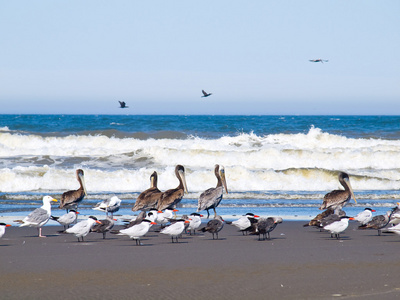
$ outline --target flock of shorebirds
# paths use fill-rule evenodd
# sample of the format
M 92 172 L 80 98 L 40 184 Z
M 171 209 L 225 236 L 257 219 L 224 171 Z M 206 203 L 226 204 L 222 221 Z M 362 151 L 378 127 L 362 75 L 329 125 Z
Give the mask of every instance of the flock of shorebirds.
M 161 192 L 157 187 L 157 173 L 153 172 L 150 177 L 150 188 L 142 192 L 137 198 L 132 210 L 140 211 L 139 215 L 128 220 L 124 220 L 124 227 L 118 230 L 113 230 L 115 220 L 113 214 L 119 210 L 121 201 L 118 197 L 114 196 L 95 205 L 93 209 L 106 213 L 106 219 L 100 220 L 93 216 L 77 223 L 78 206 L 87 194 L 83 169 L 76 170 L 76 176 L 80 186 L 77 190 L 67 191 L 61 195 L 59 208 L 67 210 L 66 214 L 58 217 L 51 215 L 51 203 L 58 201 L 50 196 L 43 196 L 43 205 L 33 211 L 22 220 L 14 220 L 22 226 L 38 227 L 38 236 L 43 238 L 42 227 L 50 220 L 56 221 L 65 228 L 58 233 L 70 233 L 75 235 L 79 241 L 83 241 L 85 236 L 90 232 L 102 233 L 105 239 L 107 232 L 127 236 L 135 240 L 137 245 L 141 245 L 140 238 L 147 234 L 152 225 L 160 225 L 160 233 L 171 236 L 172 242 L 178 242 L 178 238 L 185 232 L 192 234 L 198 231 L 211 233 L 214 239 L 218 239 L 218 233 L 226 223 L 237 227 L 242 234 L 258 235 L 260 240 L 270 239 L 270 232 L 274 230 L 277 225 L 282 222 L 282 218 L 278 217 L 261 218 L 253 213 L 248 213 L 237 220 L 231 222 L 225 221 L 217 214 L 216 210 L 223 197 L 224 190 L 228 193 L 224 167 L 217 164 L 214 169 L 217 185 L 204 191 L 199 197 L 197 211 L 189 215 L 177 219 L 176 210 L 177 204 L 182 200 L 184 193 L 188 193 L 185 176 L 185 168 L 181 165 L 176 165 L 175 174 L 179 182 L 178 187 Z M 303 226 L 313 226 L 330 232 L 332 237 L 340 238 L 340 233 L 347 229 L 350 220 L 357 220 L 360 224 L 359 229 L 376 229 L 380 235 L 383 229 L 400 234 L 400 203 L 384 215 L 373 216 L 374 210 L 367 208 L 356 216 L 348 217 L 342 209 L 352 197 L 357 204 L 351 185 L 348 174 L 339 171 L 339 181 L 345 190 L 335 190 L 325 195 L 320 210 L 325 210 Z M 214 218 L 209 221 L 201 228 L 203 215 L 198 212 L 207 211 L 207 219 L 212 208 L 214 212 Z M 11 226 L 0 222 L 0 238 L 4 235 L 6 227 Z

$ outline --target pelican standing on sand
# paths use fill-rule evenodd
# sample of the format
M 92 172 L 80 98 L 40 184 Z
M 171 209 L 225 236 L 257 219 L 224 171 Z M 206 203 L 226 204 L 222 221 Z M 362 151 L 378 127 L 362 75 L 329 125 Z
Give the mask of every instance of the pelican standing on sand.
M 41 227 L 47 223 L 50 218 L 51 214 L 51 202 L 57 202 L 57 200 L 49 196 L 46 196 L 42 198 L 43 204 L 40 208 L 37 208 L 21 221 L 18 222 L 23 224 L 20 225 L 20 227 L 28 226 L 31 227 L 37 227 L 38 229 L 38 236 L 41 237 L 46 237 L 42 235 L 42 229 Z
M 132 209 L 132 211 L 145 210 L 151 209 L 152 208 L 156 208 L 158 203 L 162 196 L 162 192 L 158 189 L 157 184 L 158 177 L 156 171 L 154 171 L 150 177 L 150 188 L 144 191 L 140 194 L 136 200 L 135 204 Z
M 217 179 L 217 184 L 215 188 L 210 188 L 204 191 L 200 196 L 198 201 L 198 205 L 197 212 L 203 210 L 207 210 L 207 218 L 209 218 L 209 209 L 213 208 L 214 212 L 214 219 L 217 215 L 216 208 L 222 200 L 224 187 L 227 194 L 228 192 L 225 176 L 225 170 L 223 166 L 220 167 L 217 163 L 215 166 L 214 172 Z
M 346 190 L 335 190 L 330 192 L 324 196 L 323 203 L 319 209 L 322 210 L 330 208 L 333 208 L 336 215 L 346 204 L 347 204 L 352 196 L 356 204 L 357 202 L 355 197 L 350 183 L 348 174 L 340 171 L 339 176 L 339 181 Z
M 77 190 L 73 190 L 65 192 L 61 196 L 60 204 L 59 208 L 65 208 L 68 212 L 70 208 L 74 208 L 77 210 L 78 205 L 83 199 L 87 194 L 84 177 L 84 173 L 82 169 L 77 169 L 76 172 L 76 176 L 80 186 Z
M 179 183 L 178 187 L 174 189 L 170 189 L 162 193 L 162 196 L 158 203 L 157 208 L 157 209 L 162 211 L 163 210 L 167 208 L 172 208 L 176 206 L 182 199 L 184 195 L 185 192 L 188 193 L 185 176 L 185 170 L 183 166 L 181 165 L 177 165 L 175 169 L 175 174 L 179 181 Z

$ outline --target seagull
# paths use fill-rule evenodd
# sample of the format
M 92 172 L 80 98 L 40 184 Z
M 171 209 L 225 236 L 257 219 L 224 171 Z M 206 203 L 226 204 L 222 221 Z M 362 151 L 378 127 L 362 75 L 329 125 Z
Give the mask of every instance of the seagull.
M 107 238 L 106 237 L 106 233 L 111 230 L 114 226 L 114 221 L 117 221 L 117 219 L 113 219 L 112 217 L 107 216 L 106 219 L 100 220 L 100 224 L 96 224 L 92 227 L 91 231 L 93 232 L 102 233 L 103 235 L 103 239 Z
M 377 211 L 370 208 L 365 208 L 364 211 L 361 212 L 357 214 L 354 218 L 354 220 L 358 221 L 361 224 L 359 225 L 364 225 L 371 221 L 373 217 L 372 212 L 376 212 Z
M 33 227 L 37 227 L 38 229 L 38 236 L 41 237 L 46 237 L 42 235 L 42 229 L 41 227 L 47 223 L 50 218 L 51 214 L 51 202 L 57 202 L 57 200 L 49 196 L 44 196 L 42 200 L 43 201 L 43 205 L 39 208 L 37 208 L 21 221 L 19 220 L 16 222 L 23 223 L 19 226 L 22 227 L 26 226 Z
M 324 196 L 323 204 L 318 208 L 321 210 L 331 208 L 333 208 L 336 215 L 338 215 L 338 213 L 350 200 L 352 196 L 356 204 L 357 203 L 350 182 L 348 174 L 344 172 L 339 172 L 339 176 L 338 176 L 340 184 L 346 189 L 342 190 L 335 190 L 330 192 Z
M 223 197 L 223 192 L 224 188 L 227 194 L 228 192 L 225 176 L 225 170 L 223 166 L 220 167 L 217 163 L 214 169 L 214 173 L 217 179 L 217 184 L 215 188 L 210 188 L 204 191 L 200 196 L 198 200 L 198 205 L 197 212 L 203 210 L 207 210 L 207 218 L 209 218 L 209 209 L 213 208 L 214 212 L 214 218 L 217 216 L 216 209 Z
M 203 96 L 200 97 L 207 97 L 211 95 L 212 95 L 212 93 L 208 93 L 203 90 L 202 89 Z
M 93 209 L 93 210 L 97 210 L 105 212 L 106 212 L 107 217 L 109 212 L 111 213 L 111 218 L 113 218 L 113 213 L 118 211 L 120 208 L 121 200 L 116 196 L 114 196 L 109 199 L 107 199 L 97 203 Z
M 76 221 L 78 212 L 74 210 L 70 210 L 69 212 L 59 217 L 51 216 L 50 218 L 55 221 L 56 221 L 62 225 L 64 226 L 64 232 L 69 226 L 69 225 Z
M 120 105 L 120 108 L 127 108 L 129 107 L 125 105 L 127 104 L 123 101 L 119 101 Z
M 322 63 L 327 62 L 330 60 L 316 59 L 312 59 L 308 61 L 313 62 L 321 62 Z
M 252 228 L 252 224 L 257 223 L 258 221 L 258 220 L 254 218 L 259 218 L 259 216 L 252 213 L 245 213 L 247 214 L 243 216 L 237 220 L 230 223 L 231 224 L 237 227 L 243 234 L 244 236 L 245 232 L 246 232 Z
M 64 208 L 68 211 L 69 209 L 73 208 L 77 209 L 78 205 L 83 199 L 87 194 L 84 177 L 84 173 L 82 169 L 77 169 L 76 172 L 76 176 L 80 186 L 77 190 L 71 190 L 64 193 L 61 196 L 59 208 Z
M 209 221 L 206 225 L 206 226 L 198 230 L 204 232 L 208 231 L 208 232 L 212 233 L 213 237 L 213 241 L 214 239 L 214 235 L 216 235 L 216 239 L 218 239 L 218 232 L 221 231 L 224 225 L 224 221 L 222 217 L 218 215 L 214 219 Z
M 189 216 L 189 224 L 187 228 L 187 230 L 191 236 L 193 230 L 193 234 L 195 234 L 195 230 L 201 225 L 201 217 L 203 217 L 204 216 L 198 213 L 191 213 Z
M 151 226 L 157 224 L 146 218 L 147 219 L 143 219 L 140 223 L 136 224 L 131 227 L 124 229 L 120 230 L 116 233 L 119 235 L 124 235 L 128 236 L 136 241 L 136 245 L 142 245 L 140 241 L 140 238 L 146 234 L 147 234 Z
M 72 227 L 64 231 L 67 233 L 71 233 L 75 235 L 78 239 L 78 242 L 80 242 L 80 237 L 83 243 L 84 239 L 83 239 L 90 231 L 95 224 L 101 224 L 101 222 L 97 220 L 97 218 L 93 216 L 91 216 L 86 220 L 84 220 L 76 224 Z
M 332 238 L 334 233 L 336 239 L 339 239 L 340 237 L 340 233 L 347 229 L 349 221 L 355 219 L 347 216 L 342 216 L 340 219 L 340 220 L 333 222 L 323 227 L 325 230 L 330 231 Z
M 178 244 L 178 236 L 180 236 L 183 232 L 185 229 L 185 224 L 189 224 L 189 220 L 179 219 L 170 225 L 164 228 L 160 231 L 160 233 L 170 235 L 172 240 L 172 243 L 174 243 L 174 236 L 176 241 Z
M 5 231 L 6 227 L 10 227 L 11 225 L 4 223 L 0 223 L 0 238 L 2 238 L 5 233 Z
M 256 229 L 251 233 L 249 234 L 255 235 L 259 234 L 259 240 L 261 240 L 261 234 L 263 237 L 262 241 L 266 239 L 270 240 L 270 232 L 274 230 L 276 228 L 277 224 L 282 223 L 282 218 L 280 217 L 270 217 L 266 218 L 260 218 L 257 223 L 256 222 L 254 228 Z

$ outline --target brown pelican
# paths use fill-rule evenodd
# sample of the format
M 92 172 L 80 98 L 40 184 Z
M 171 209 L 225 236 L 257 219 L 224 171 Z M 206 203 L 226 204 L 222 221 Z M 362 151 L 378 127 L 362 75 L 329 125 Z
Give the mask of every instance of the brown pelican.
M 157 207 L 158 210 L 161 211 L 167 208 L 171 208 L 175 206 L 181 201 L 183 197 L 185 192 L 188 193 L 187 188 L 185 176 L 185 170 L 183 166 L 181 165 L 177 165 L 175 169 L 175 174 L 179 181 L 179 183 L 178 187 L 174 189 L 170 189 L 162 193 L 161 199 L 159 201 Z
M 129 107 L 125 105 L 127 104 L 123 101 L 119 101 L 120 105 L 120 108 L 127 108 Z
M 207 232 L 205 231 L 212 233 L 213 237 L 213 241 L 214 239 L 214 235 L 216 235 L 216 239 L 218 239 L 218 232 L 221 231 L 224 225 L 224 221 L 222 217 L 218 215 L 214 218 L 215 219 L 209 221 L 206 225 L 206 226 L 198 230 L 198 231 Z
M 380 237 L 383 228 L 387 226 L 389 223 L 392 215 L 396 208 L 396 207 L 391 210 L 386 212 L 386 214 L 384 215 L 380 215 L 373 217 L 371 221 L 365 224 L 358 227 L 358 229 L 373 229 L 378 230 L 378 234 Z
M 208 93 L 203 90 L 202 89 L 203 96 L 200 97 L 207 97 L 211 95 L 212 95 L 212 93 Z
M 209 218 L 209 209 L 213 208 L 214 212 L 214 217 L 217 217 L 216 208 L 222 200 L 224 187 L 227 194 L 228 192 L 227 186 L 225 178 L 225 171 L 223 166 L 221 166 L 221 170 L 218 164 L 215 165 L 214 172 L 217 179 L 217 184 L 215 188 L 210 188 L 203 192 L 200 196 L 198 201 L 198 205 L 197 212 L 203 210 L 207 210 L 207 218 Z
M 57 200 L 49 196 L 44 196 L 42 202 L 43 200 L 43 205 L 39 208 L 37 208 L 33 211 L 26 217 L 22 220 L 15 221 L 21 223 L 20 227 L 28 226 L 31 227 L 37 227 L 38 229 L 38 236 L 41 237 L 46 237 L 42 235 L 42 229 L 41 227 L 47 223 L 50 218 L 51 214 L 51 202 L 57 202 Z
M 162 192 L 157 188 L 157 179 L 158 179 L 156 170 L 154 171 L 150 177 L 150 188 L 144 191 L 140 194 L 136 200 L 134 207 L 133 205 L 132 211 L 145 210 L 151 209 L 152 208 L 156 208 L 159 201 L 162 196 Z
M 91 231 L 93 232 L 102 233 L 103 235 L 103 239 L 107 238 L 106 237 L 106 232 L 110 231 L 114 226 L 114 221 L 116 221 L 116 219 L 114 219 L 111 217 L 107 216 L 106 219 L 101 220 L 98 222 L 101 222 L 96 224 L 92 227 Z
M 85 185 L 84 174 L 83 170 L 77 168 L 76 172 L 76 176 L 80 186 L 77 190 L 74 190 L 68 191 L 62 194 L 61 197 L 59 208 L 64 208 L 68 211 L 69 209 L 73 208 L 77 209 L 78 205 L 78 203 L 82 201 L 83 199 L 87 194 L 86 188 Z
M 249 234 L 255 235 L 259 235 L 259 240 L 261 240 L 261 235 L 263 236 L 262 240 L 268 239 L 269 241 L 270 237 L 270 232 L 274 230 L 276 227 L 278 223 L 282 223 L 282 218 L 278 217 L 270 217 L 266 218 L 260 218 L 256 224 L 255 225 L 255 230 L 251 233 Z
M 336 214 L 338 215 L 338 211 L 342 209 L 348 202 L 352 196 L 356 204 L 357 202 L 355 197 L 350 183 L 348 174 L 343 172 L 339 172 L 339 181 L 346 190 L 335 190 L 330 192 L 324 196 L 323 203 L 319 209 L 322 210 L 330 208 L 333 208 Z
M 322 62 L 327 62 L 330 60 L 316 59 L 312 59 L 308 61 L 313 62 L 319 62 L 324 63 Z

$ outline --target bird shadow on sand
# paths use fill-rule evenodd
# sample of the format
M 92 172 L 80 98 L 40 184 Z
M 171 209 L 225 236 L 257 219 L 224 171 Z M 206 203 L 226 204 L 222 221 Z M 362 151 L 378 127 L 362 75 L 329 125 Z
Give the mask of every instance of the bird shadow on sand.
M 328 237 L 323 237 L 322 239 L 327 240 L 338 241 L 342 241 L 351 240 L 353 239 L 348 236 L 340 236 L 338 239 L 335 237 L 326 236 Z

